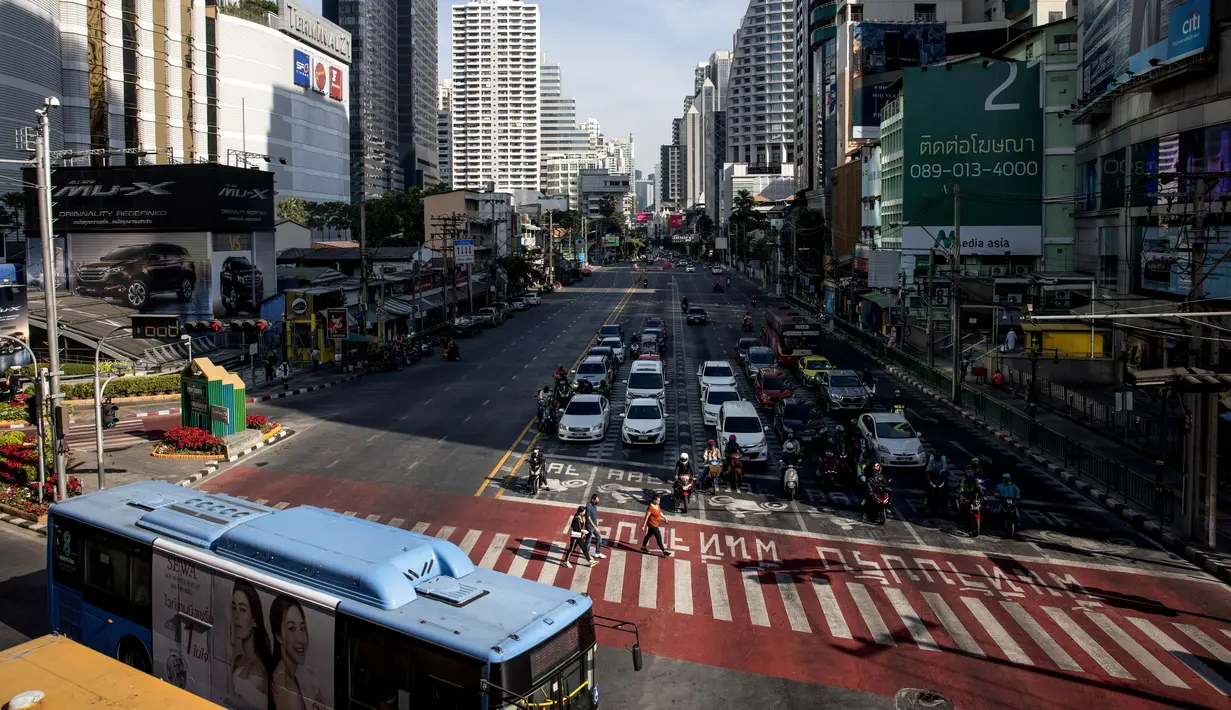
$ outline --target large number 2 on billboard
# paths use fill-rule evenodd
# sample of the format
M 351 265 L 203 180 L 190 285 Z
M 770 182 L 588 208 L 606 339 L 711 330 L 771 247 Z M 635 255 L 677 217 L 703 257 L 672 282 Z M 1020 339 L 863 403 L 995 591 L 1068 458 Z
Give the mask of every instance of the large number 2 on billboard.
M 994 103 L 997 97 L 1012 85 L 1018 74 L 1018 69 L 1016 61 L 1007 63 L 1009 70 L 1009 74 L 1005 81 L 989 94 L 985 102 L 985 111 L 1005 111 L 1018 110 L 1021 108 L 1020 103 L 1006 103 L 1002 104 Z

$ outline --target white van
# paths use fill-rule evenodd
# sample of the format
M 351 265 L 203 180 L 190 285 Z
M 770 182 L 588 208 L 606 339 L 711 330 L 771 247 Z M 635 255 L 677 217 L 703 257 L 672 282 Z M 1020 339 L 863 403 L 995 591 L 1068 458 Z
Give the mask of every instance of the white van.
M 661 401 L 665 400 L 665 387 L 668 383 L 664 376 L 662 361 L 639 360 L 633 362 L 627 382 L 627 396 L 630 400 L 636 398 L 655 398 Z
M 747 461 L 767 461 L 767 445 L 764 428 L 754 405 L 746 401 L 729 401 L 722 404 L 718 412 L 717 432 L 724 454 L 731 435 L 735 437 Z

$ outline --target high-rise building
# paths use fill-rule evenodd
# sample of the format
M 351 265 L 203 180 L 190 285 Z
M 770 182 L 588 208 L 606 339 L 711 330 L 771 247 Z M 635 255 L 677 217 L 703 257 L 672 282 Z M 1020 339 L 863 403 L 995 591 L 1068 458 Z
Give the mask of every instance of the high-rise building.
M 435 0 L 400 0 L 398 4 L 398 30 L 397 34 L 398 74 L 397 91 L 399 156 L 406 185 L 432 185 L 440 181 L 436 133 L 438 65 L 437 38 L 437 4 Z
M 662 145 L 660 149 L 658 202 L 661 207 L 668 203 L 677 206 L 681 204 L 683 192 L 684 148 L 680 144 Z
M 563 95 L 560 64 L 543 61 L 539 64 L 540 86 L 540 144 L 542 153 L 575 152 L 590 150 L 589 130 L 578 126 L 576 114 L 576 103 L 575 98 Z
M 602 147 L 604 140 L 599 121 L 594 118 L 588 118 L 586 121 L 579 124 L 579 129 L 586 132 L 588 139 L 588 146 L 589 150 L 597 150 Z
M 683 119 L 684 165 L 682 180 L 683 190 L 682 201 L 684 207 L 692 207 L 702 201 L 703 185 L 703 172 L 704 134 L 701 114 L 696 106 L 690 106 Z
M 453 187 L 453 178 L 452 142 L 453 138 L 452 113 L 453 89 L 451 84 L 444 83 L 438 85 L 437 118 L 437 140 L 439 171 L 439 181 L 447 187 Z
M 13 0 L 0 4 L 0 25 L 8 36 L 5 49 L 0 49 L 0 86 L 4 86 L 4 99 L 0 104 L 0 160 L 28 160 L 33 154 L 17 149 L 14 139 L 16 129 L 36 126 L 35 110 L 42 107 L 45 97 L 61 97 L 62 80 L 70 74 L 61 67 L 61 41 L 77 57 L 86 58 L 88 40 L 85 23 L 71 30 L 60 26 L 61 8 L 67 7 L 84 12 L 86 3 L 64 2 L 56 0 Z M 0 193 L 19 190 L 15 181 L 21 178 L 21 166 L 0 162 Z M 50 113 L 52 150 L 61 150 L 67 105 Z M 74 109 L 75 124 L 68 128 L 77 135 L 77 142 L 88 146 L 90 134 L 89 110 Z M 176 37 L 164 36 L 164 42 L 169 46 L 176 42 Z M 74 78 L 84 80 L 78 73 Z
M 580 203 L 580 174 L 582 170 L 603 168 L 605 156 L 601 153 L 589 151 L 583 151 L 572 153 L 552 153 L 544 156 L 545 184 L 543 192 L 549 195 L 567 195 L 569 209 L 578 210 Z
M 322 0 L 323 16 L 351 33 L 353 50 L 349 85 L 350 117 L 351 191 L 352 199 L 377 198 L 386 191 L 401 189 L 405 184 L 399 147 L 398 92 L 393 88 L 399 86 L 398 25 L 398 4 L 396 0 Z
M 517 189 L 540 189 L 540 101 L 539 76 L 540 37 L 539 7 L 519 0 L 470 0 L 452 7 L 452 81 L 454 88 L 453 133 L 454 187 L 480 190 L 493 183 L 498 191 Z
M 714 86 L 714 110 L 725 110 L 728 90 L 731 59 L 731 52 L 727 50 L 719 50 L 711 54 L 708 63 L 707 76 Z
M 704 122 L 704 138 L 706 149 L 703 164 L 704 175 L 702 181 L 703 194 L 706 212 L 717 225 L 727 213 L 726 207 L 730 205 L 731 196 L 723 193 L 724 182 L 723 177 L 724 158 L 727 138 L 726 129 L 727 111 L 715 110 L 706 114 Z
M 748 164 L 769 169 L 784 164 L 793 164 L 795 131 L 794 112 L 795 95 L 794 60 L 794 0 L 751 0 L 734 38 L 729 98 L 725 105 L 728 111 L 727 162 Z
M 699 92 L 702 84 L 708 76 L 709 72 L 709 66 L 708 62 L 699 62 L 694 70 L 694 94 Z
M 677 145 L 681 143 L 682 123 L 683 118 L 676 118 L 672 120 L 672 144 Z
M 635 169 L 635 153 L 633 136 L 630 134 L 627 140 L 615 138 L 607 139 L 603 147 L 603 151 L 606 155 L 603 166 L 612 174 L 625 174 L 633 177 Z

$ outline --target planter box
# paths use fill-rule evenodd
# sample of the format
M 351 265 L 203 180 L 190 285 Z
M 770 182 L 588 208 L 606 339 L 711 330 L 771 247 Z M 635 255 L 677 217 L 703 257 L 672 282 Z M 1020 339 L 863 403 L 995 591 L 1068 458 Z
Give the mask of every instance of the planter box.
M 0 512 L 20 518 L 32 522 L 45 524 L 47 521 L 47 514 L 35 515 L 0 503 Z

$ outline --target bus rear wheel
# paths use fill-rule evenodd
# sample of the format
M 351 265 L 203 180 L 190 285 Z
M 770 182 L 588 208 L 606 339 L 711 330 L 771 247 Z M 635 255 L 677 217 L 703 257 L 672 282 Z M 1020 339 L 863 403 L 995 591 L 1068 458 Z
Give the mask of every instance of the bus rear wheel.
M 150 657 L 143 644 L 135 638 L 127 637 L 120 642 L 117 657 L 119 661 L 135 669 L 148 674 L 152 674 L 152 665 Z

